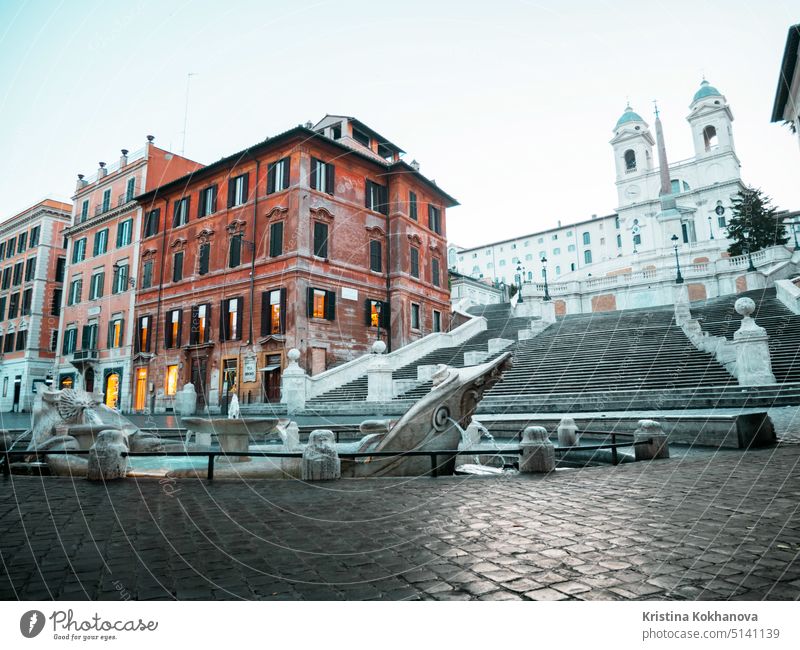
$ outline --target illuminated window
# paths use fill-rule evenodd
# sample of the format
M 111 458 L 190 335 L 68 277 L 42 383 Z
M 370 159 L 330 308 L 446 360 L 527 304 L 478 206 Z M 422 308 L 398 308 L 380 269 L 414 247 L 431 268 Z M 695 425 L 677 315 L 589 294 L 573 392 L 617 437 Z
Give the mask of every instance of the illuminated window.
M 149 352 L 150 341 L 149 336 L 149 324 L 150 316 L 143 316 L 139 318 L 139 330 L 138 335 L 139 351 L 145 352 Z
M 207 343 L 209 340 L 208 320 L 210 316 L 210 305 L 206 304 L 192 307 L 192 319 L 190 337 L 190 344 L 195 345 L 202 343 Z
M 326 292 L 321 290 L 314 290 L 313 307 L 313 318 L 325 318 L 325 304 Z
M 167 318 L 166 340 L 165 343 L 167 348 L 179 347 L 181 344 L 181 339 L 182 311 L 179 309 L 169 311 Z
M 367 326 L 388 329 L 390 324 L 390 308 L 388 303 L 378 300 L 366 299 L 366 322 Z
M 236 300 L 232 300 L 228 302 L 227 323 L 227 330 L 230 335 L 230 338 L 234 339 L 239 338 L 239 334 L 238 330 L 239 326 L 238 319 L 238 299 Z
M 335 292 L 309 287 L 307 290 L 307 316 L 310 318 L 316 318 L 330 320 L 335 320 Z
M 108 348 L 118 348 L 122 346 L 123 323 L 123 319 L 118 318 L 113 320 L 109 324 L 109 329 Z
M 166 380 L 166 395 L 174 396 L 177 392 L 178 372 L 178 365 L 171 365 L 167 367 Z

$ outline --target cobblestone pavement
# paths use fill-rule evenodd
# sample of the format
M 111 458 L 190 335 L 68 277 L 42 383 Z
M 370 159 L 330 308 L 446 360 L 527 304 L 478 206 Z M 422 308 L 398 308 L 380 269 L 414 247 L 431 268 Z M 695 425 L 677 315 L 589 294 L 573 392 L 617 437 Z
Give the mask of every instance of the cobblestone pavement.
M 438 599 L 514 600 L 519 599 L 797 599 L 800 594 L 800 444 L 782 444 L 775 448 L 744 453 L 731 451 L 683 459 L 561 471 L 545 476 L 344 481 L 309 485 L 293 481 L 126 481 L 102 486 L 79 480 L 21 477 L 0 480 L 0 597 L 7 599 Z

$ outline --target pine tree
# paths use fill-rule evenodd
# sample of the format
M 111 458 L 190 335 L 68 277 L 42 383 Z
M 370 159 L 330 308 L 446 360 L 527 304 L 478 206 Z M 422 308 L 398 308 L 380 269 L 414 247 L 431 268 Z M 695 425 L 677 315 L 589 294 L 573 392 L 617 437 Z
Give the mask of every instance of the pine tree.
M 746 187 L 737 193 L 731 202 L 732 215 L 727 225 L 728 237 L 733 240 L 728 249 L 730 256 L 737 256 L 745 254 L 748 249 L 753 253 L 764 248 L 787 243 L 788 239 L 785 228 L 776 218 L 777 208 L 772 206 L 770 198 L 759 189 L 750 187 Z

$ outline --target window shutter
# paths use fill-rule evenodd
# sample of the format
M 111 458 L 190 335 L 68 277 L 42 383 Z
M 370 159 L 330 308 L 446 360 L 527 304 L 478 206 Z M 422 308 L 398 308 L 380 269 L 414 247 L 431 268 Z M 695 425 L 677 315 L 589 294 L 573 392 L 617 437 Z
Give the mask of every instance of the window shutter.
M 365 207 L 372 209 L 371 200 L 372 186 L 372 182 L 366 179 L 365 184 Z
M 334 195 L 335 173 L 335 165 L 328 163 L 325 168 L 326 172 L 326 190 L 329 195 Z
M 387 302 L 382 302 L 381 314 L 380 317 L 381 327 L 388 330 L 390 327 L 390 304 Z
M 286 157 L 284 160 L 283 173 L 283 189 L 289 188 L 290 174 L 290 158 Z
M 167 311 L 165 318 L 165 348 L 172 348 L 173 346 L 172 336 L 171 317 L 171 311 Z
M 182 328 L 183 310 L 179 311 L 178 319 L 177 340 L 173 342 L 174 347 L 180 347 L 182 343 Z
M 205 305 L 206 309 L 206 327 L 204 336 L 203 343 L 207 343 L 210 339 L 212 311 L 212 306 L 210 302 Z
M 209 252 L 210 248 L 209 244 L 201 244 L 199 250 L 199 274 L 203 275 L 204 274 L 208 273 L 209 259 Z
M 307 317 L 312 319 L 313 315 L 314 291 L 313 287 L 307 287 Z
M 312 157 L 310 160 L 310 165 L 309 184 L 312 189 L 317 189 L 318 185 L 317 174 L 317 166 L 318 160 Z
M 229 179 L 228 186 L 227 207 L 230 208 L 234 205 L 235 195 L 235 183 L 234 179 Z
M 208 190 L 201 190 L 199 193 L 199 197 L 197 213 L 197 217 L 200 218 L 204 216 L 203 212 L 206 201 L 206 194 Z
M 124 319 L 120 319 L 120 336 L 119 334 L 120 342 L 120 347 L 124 346 L 124 323 L 125 323 Z
M 325 308 L 325 318 L 328 320 L 335 320 L 335 303 L 336 295 L 335 291 L 326 291 Z
M 242 193 L 243 203 L 247 202 L 249 198 L 249 172 L 243 175 L 243 191 Z
M 369 299 L 365 299 L 364 306 L 365 304 L 365 324 L 368 328 L 372 323 L 371 314 L 372 316 L 372 306 L 373 300 Z
M 269 292 L 262 292 L 261 317 L 261 336 L 267 336 L 270 332 L 270 317 Z
M 228 300 L 222 300 L 220 304 L 221 304 L 220 320 L 220 328 L 219 337 L 221 342 L 225 342 L 227 339 L 227 329 L 226 318 L 227 306 Z
M 379 211 L 385 215 L 389 215 L 388 194 L 388 186 L 379 186 L 380 203 L 381 203 Z
M 210 190 L 212 194 L 212 212 L 216 212 L 217 210 L 217 199 L 218 187 L 215 183 Z
M 276 169 L 275 162 L 268 165 L 267 180 L 267 194 L 275 193 Z
M 286 314 L 287 304 L 286 289 L 281 287 L 280 292 L 280 333 L 285 335 L 286 329 Z
M 237 326 L 236 339 L 242 339 L 243 321 L 243 298 L 237 298 Z
M 108 326 L 107 347 L 112 349 L 113 345 L 113 325 L 114 321 L 112 320 L 108 322 Z

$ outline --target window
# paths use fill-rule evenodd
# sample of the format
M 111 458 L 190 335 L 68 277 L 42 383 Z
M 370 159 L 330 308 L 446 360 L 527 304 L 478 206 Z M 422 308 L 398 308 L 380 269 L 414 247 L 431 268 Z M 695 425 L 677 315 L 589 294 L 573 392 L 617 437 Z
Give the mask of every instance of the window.
M 184 197 L 173 202 L 173 228 L 179 227 L 188 223 L 189 207 L 189 197 Z
M 365 147 L 370 148 L 370 136 L 355 127 L 353 127 L 352 131 L 353 139 Z
M 420 330 L 420 305 L 412 302 L 411 307 L 411 329 Z
M 568 244 L 568 252 L 573 252 L 576 250 L 576 246 L 574 244 L 570 244 L 569 246 Z
M 111 189 L 109 188 L 103 192 L 101 212 L 106 212 L 110 209 L 111 201 Z
M 290 165 L 290 160 L 288 157 L 269 164 L 267 174 L 267 194 L 278 192 L 287 189 L 289 185 Z
M 89 205 L 89 200 L 83 200 L 82 204 L 80 216 L 80 222 L 84 222 L 88 219 Z
M 369 249 L 370 247 L 370 270 L 376 272 L 382 272 L 382 246 L 380 241 L 374 240 L 370 240 Z
M 552 250 L 553 255 L 560 255 L 560 249 L 561 248 L 557 247 Z
M 365 324 L 369 327 L 383 328 L 388 330 L 390 326 L 390 307 L 388 302 L 378 300 L 368 299 L 365 302 Z
M 286 289 L 276 289 L 268 291 L 262 293 L 261 328 L 261 336 L 285 334 L 286 300 Z
M 135 195 L 135 186 L 136 180 L 134 176 L 128 179 L 126 186 L 125 201 L 127 202 L 132 201 Z
M 641 234 L 635 234 L 633 237 L 633 242 L 635 246 L 641 245 Z
M 103 255 L 107 252 L 109 230 L 106 228 L 95 233 L 93 244 L 93 256 Z M 119 232 L 119 225 L 118 230 Z
M 543 237 L 539 237 L 537 241 L 540 245 L 541 244 L 544 242 L 544 238 Z
M 5 257 L 6 246 L 6 242 L 0 242 L 0 261 L 2 261 Z
M 152 280 L 153 262 L 154 261 L 150 260 L 143 263 L 142 272 L 142 281 L 141 285 L 143 289 L 146 288 L 150 288 L 152 285 Z
M 87 239 L 83 238 L 76 241 L 73 246 L 73 250 L 72 263 L 78 263 L 84 261 L 86 252 Z
M 39 245 L 40 226 L 36 226 L 31 229 L 30 234 L 30 239 L 29 248 L 33 248 Z
M 436 287 L 440 287 L 440 261 L 436 258 L 431 258 L 431 280 L 432 284 Z
M 314 230 L 313 235 L 314 239 L 313 244 L 313 252 L 314 256 L 322 258 L 328 258 L 328 225 L 321 222 L 314 222 Z
M 36 264 L 36 258 L 32 257 L 26 261 L 25 274 L 25 281 L 27 282 L 33 280 L 35 276 Z
M 228 185 L 228 198 L 227 207 L 230 208 L 245 204 L 247 202 L 249 194 L 249 172 L 238 176 L 229 180 Z
M 622 247 L 622 238 L 621 234 L 617 234 L 616 239 L 618 249 Z
M 226 299 L 221 302 L 220 325 L 220 341 L 237 340 L 241 339 L 241 327 L 243 299 L 239 297 L 235 298 Z
M 159 229 L 160 209 L 149 210 L 146 214 L 144 229 L 144 237 L 149 237 L 157 234 Z
M 270 246 L 269 253 L 270 257 L 277 257 L 283 254 L 283 229 L 284 225 L 283 222 L 276 222 L 270 225 Z
M 65 277 L 66 262 L 66 258 L 60 257 L 57 260 L 55 278 L 55 282 L 63 282 Z
M 552 240 L 556 240 L 558 239 L 558 235 L 557 233 L 552 235 Z
M 198 217 L 204 217 L 212 214 L 216 212 L 217 186 L 213 185 L 200 191 L 199 198 L 198 213 Z
M 180 347 L 182 342 L 182 310 L 178 309 L 167 311 L 166 317 L 165 330 L 165 346 L 167 349 Z
M 117 317 L 112 319 L 109 323 L 108 341 L 107 344 L 108 348 L 119 348 L 123 346 L 124 319 L 121 317 Z
M 319 289 L 309 287 L 307 291 L 307 316 L 310 318 L 316 318 L 330 320 L 335 320 L 335 299 L 336 295 L 334 291 L 330 291 Z
M 50 314 L 54 316 L 59 316 L 61 312 L 61 306 L 63 291 L 60 287 L 59 289 L 55 289 L 54 288 Z
M 0 321 L 3 321 L 5 319 L 6 297 L 4 296 L 0 298 Z
M 90 290 L 89 299 L 91 300 L 103 297 L 104 287 L 104 272 L 100 272 L 92 275 L 90 283 Z
M 178 373 L 178 365 L 167 365 L 166 379 L 165 394 L 169 396 L 173 396 L 177 393 Z
M 27 330 L 21 330 L 17 332 L 16 339 L 16 345 L 15 350 L 20 351 L 24 350 L 26 346 L 26 336 Z
M 6 289 L 10 288 L 12 267 L 8 266 L 3 271 L 2 288 Z
M 138 318 L 137 339 L 138 352 L 150 352 L 150 316 L 142 316 Z
M 14 336 L 14 332 L 8 332 L 5 337 L 3 345 L 3 352 L 13 352 Z
M 123 292 L 127 290 L 129 274 L 129 267 L 127 263 L 119 263 L 114 265 L 112 280 L 112 294 L 115 294 Z
M 334 164 L 327 163 L 315 158 L 311 158 L 310 179 L 310 185 L 312 189 L 332 195 L 334 194 L 335 172 Z
M 555 268 L 556 275 L 560 275 L 561 273 L 561 268 L 558 264 Z
M 116 246 L 118 248 L 129 245 L 130 245 L 132 240 L 132 227 L 133 223 L 132 219 L 128 219 L 117 225 Z
M 506 266 L 506 261 L 505 259 L 501 259 L 497 265 L 501 267 Z
M 8 242 L 6 256 L 7 259 L 14 256 L 16 251 L 15 247 L 16 245 L 16 238 L 11 238 Z
M 574 263 L 570 263 L 570 269 L 571 271 L 575 271 L 575 263 L 573 262 Z
M 625 167 L 626 171 L 632 171 L 636 170 L 636 156 L 633 150 L 630 149 L 625 151 L 624 155 Z
M 416 278 L 420 278 L 419 271 L 419 249 L 412 246 L 410 249 L 410 273 L 412 277 Z
M 65 330 L 64 335 L 62 347 L 62 354 L 66 355 L 74 352 L 76 348 L 77 336 L 77 328 L 73 327 Z
M 590 232 L 584 232 L 582 235 L 583 244 L 588 246 L 591 242 Z
M 184 251 L 179 251 L 173 254 L 173 267 L 172 282 L 180 282 L 183 277 L 183 271 Z
M 208 242 L 200 244 L 198 251 L 198 275 L 206 275 L 209 271 L 210 249 L 210 244 Z
M 196 345 L 209 342 L 210 327 L 209 329 L 211 304 L 205 304 L 192 307 L 191 317 L 192 319 L 190 329 L 190 345 Z
M 430 229 L 434 232 L 438 234 L 442 234 L 441 223 L 441 209 L 430 204 L 428 206 L 428 224 Z
M 228 264 L 229 268 L 233 268 L 238 267 L 241 263 L 241 250 L 243 238 L 242 233 L 237 233 L 239 234 L 232 235 L 229 242 L 229 259 Z
M 81 350 L 93 350 L 97 348 L 97 336 L 98 326 L 96 322 L 82 326 L 82 333 Z
M 717 134 L 716 130 L 714 126 L 708 125 L 703 130 L 703 137 L 705 149 L 707 152 L 712 149 L 717 147 L 719 143 Z
M 718 216 L 718 225 L 720 228 L 724 228 L 727 226 L 726 221 L 726 217 L 724 216 Z
M 14 265 L 13 270 L 13 283 L 12 281 L 13 286 L 19 286 L 22 282 L 23 266 L 23 262 L 19 262 Z
M 389 210 L 388 201 L 388 191 L 386 186 L 378 184 L 370 180 L 366 180 L 365 195 L 365 205 L 368 209 L 388 215 Z
M 22 304 L 21 315 L 23 316 L 30 315 L 31 309 L 32 289 L 28 288 L 23 291 L 22 300 Z
M 79 278 L 72 281 L 70 285 L 70 289 L 68 299 L 68 305 L 72 305 L 80 303 L 81 299 L 82 287 L 82 279 Z
M 437 311 L 438 310 L 433 310 L 433 332 L 441 332 L 441 312 Z
M 585 252 L 584 250 L 584 260 L 585 264 L 591 264 L 592 262 L 592 254 L 590 250 L 586 250 Z
M 417 196 L 415 192 L 411 191 L 409 193 L 409 215 L 414 221 L 418 220 L 417 203 Z
M 615 216 L 615 227 L 616 229 L 620 229 L 620 220 L 619 216 Z

